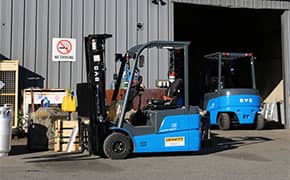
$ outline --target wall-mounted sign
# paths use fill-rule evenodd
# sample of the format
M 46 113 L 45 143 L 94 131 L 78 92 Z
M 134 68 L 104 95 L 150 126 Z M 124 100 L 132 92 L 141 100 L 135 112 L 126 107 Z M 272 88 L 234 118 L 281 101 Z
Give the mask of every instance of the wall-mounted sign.
M 52 47 L 52 60 L 55 61 L 75 61 L 76 59 L 76 39 L 68 38 L 53 38 Z

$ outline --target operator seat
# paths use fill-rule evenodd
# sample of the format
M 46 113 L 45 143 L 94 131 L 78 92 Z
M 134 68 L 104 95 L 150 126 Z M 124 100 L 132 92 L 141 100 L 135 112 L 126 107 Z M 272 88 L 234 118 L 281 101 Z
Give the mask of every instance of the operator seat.
M 166 98 L 160 99 L 149 99 L 147 108 L 152 109 L 171 109 L 181 107 L 183 104 L 183 98 L 182 100 L 183 92 L 183 80 L 179 78 L 174 81 L 174 82 L 170 84 L 167 90 L 165 98 L 166 97 L 168 98 L 164 99 Z

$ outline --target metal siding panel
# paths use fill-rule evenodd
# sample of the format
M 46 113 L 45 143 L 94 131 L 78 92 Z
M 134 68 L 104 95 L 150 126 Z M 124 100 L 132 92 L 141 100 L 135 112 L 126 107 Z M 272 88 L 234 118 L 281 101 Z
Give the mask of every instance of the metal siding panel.
M 75 38 L 76 38 L 76 62 L 72 63 L 72 70 L 71 68 L 72 74 L 71 72 L 72 78 L 72 86 L 70 86 L 74 89 L 76 88 L 76 84 L 82 82 L 82 78 L 83 68 L 82 66 L 85 59 L 82 58 L 82 53 L 84 48 L 83 37 L 83 20 L 82 16 L 83 12 L 83 1 L 77 0 L 73 0 L 73 4 L 72 25 L 72 37 Z
M 148 87 L 151 88 L 155 87 L 155 79 L 156 81 L 159 77 L 159 75 L 158 68 L 159 70 L 158 55 L 158 50 L 156 49 L 150 49 L 149 52 L 149 59 L 150 61 L 148 69 L 149 70 L 148 77 L 149 84 Z M 154 4 L 150 3 L 149 8 L 149 40 L 157 40 L 158 38 L 158 6 Z
M 285 9 L 286 9 L 290 10 L 290 2 L 288 1 Z
M 164 5 L 166 6 L 160 6 L 159 13 L 159 39 L 162 40 L 168 40 L 168 32 L 169 34 L 168 25 L 168 18 L 169 20 L 168 11 L 168 4 Z M 169 55 L 168 51 L 163 49 L 159 51 L 159 78 L 162 79 L 167 79 L 168 77 L 168 71 L 169 59 Z
M 60 36 L 66 38 L 71 38 L 71 32 L 72 26 L 71 27 L 72 18 L 71 20 L 72 12 L 72 7 L 71 0 L 62 0 L 61 3 L 61 32 Z M 71 86 L 71 68 L 72 62 L 60 62 L 60 87 L 65 88 L 70 88 Z
M 263 8 L 270 9 L 272 8 L 272 5 L 271 1 L 266 1 L 264 0 L 263 3 Z
M 140 0 L 142 1 L 138 1 L 138 16 L 137 23 L 142 23 L 143 25 L 143 29 L 139 29 L 137 32 L 138 36 L 138 44 L 144 43 L 147 42 L 147 31 L 146 31 L 148 24 L 147 25 L 148 19 L 148 15 L 147 17 L 148 9 L 148 1 Z M 137 28 L 137 24 L 135 24 L 135 28 Z
M 268 9 L 288 9 L 290 8 L 290 4 L 289 1 L 285 1 L 263 0 L 172 0 L 175 2 L 187 3 L 192 4 L 209 5 L 225 7 L 242 8 L 252 8 L 259 9 L 263 8 Z
M 125 53 L 127 48 L 127 25 L 127 0 L 119 0 L 117 1 L 116 2 L 116 19 L 115 38 L 115 53 Z M 113 78 L 108 80 L 107 82 L 108 88 L 112 88 L 111 87 L 110 83 L 112 82 Z M 117 74 L 120 67 L 120 63 L 116 63 L 116 72 Z M 113 61 L 114 63 L 114 59 L 107 59 L 107 64 L 109 64 Z
M 290 15 L 289 11 L 285 11 L 283 15 L 282 16 L 281 22 L 282 24 L 282 53 L 283 61 L 282 59 L 283 67 L 283 78 L 285 83 L 284 84 L 284 98 L 285 114 L 286 128 L 290 128 L 290 123 L 289 119 L 290 115 L 289 101 L 290 93 L 290 83 L 289 85 L 290 79 L 290 35 Z
M 290 7 L 290 3 L 285 1 L 282 1 L 281 3 L 281 7 L 284 9 L 289 9 Z
M 283 8 L 281 6 L 281 2 L 279 1 L 272 1 L 272 8 L 274 9 L 278 9 Z
M 137 22 L 137 4 L 137 0 L 128 0 L 128 12 L 127 10 L 128 16 L 128 25 L 127 29 L 128 33 L 128 38 L 127 47 L 128 49 L 133 46 L 137 44 L 137 26 L 136 28 Z M 146 27 L 145 27 L 147 31 L 148 23 L 146 22 L 144 22 Z
M 158 40 L 158 6 L 154 4 L 150 3 L 148 7 L 149 9 L 149 38 L 150 41 L 154 40 Z
M 207 4 L 210 4 L 214 6 L 217 6 L 219 2 L 218 1 L 220 0 L 211 0 L 207 2 L 209 3 Z M 202 3 L 202 0 L 201 1 Z
M 246 3 L 246 0 L 235 0 L 235 6 L 239 8 L 240 7 L 244 7 Z
M 138 1 L 138 14 L 137 18 L 138 22 L 136 23 L 135 24 L 135 29 L 137 29 L 137 23 L 143 23 L 143 29 L 141 29 L 137 30 L 138 44 L 145 43 L 148 41 L 148 4 L 151 4 L 151 1 L 146 1 L 142 0 L 144 1 Z M 144 56 L 145 61 L 144 63 L 144 67 L 140 69 L 140 72 L 143 78 L 143 82 L 146 87 L 149 87 L 149 83 L 150 79 L 148 79 L 148 72 L 149 72 L 148 68 L 148 64 L 152 63 L 151 62 L 149 58 L 148 60 L 148 51 L 146 50 L 142 53 Z
M 247 1 L 249 0 L 235 0 L 234 7 L 239 8 L 243 8 L 247 6 L 248 6 L 248 2 Z
M 11 35 L 11 15 L 12 9 L 11 5 L 12 1 L 10 0 L 1 0 L 1 30 L 0 28 L 1 34 L 0 53 L 5 56 L 9 58 L 10 57 Z
M 16 3 L 13 3 L 13 8 L 12 12 L 13 12 L 12 18 L 13 16 L 12 25 L 12 43 L 11 47 L 12 47 L 11 51 L 12 57 L 11 55 L 11 59 L 19 59 L 19 64 L 22 65 L 23 63 L 23 34 L 24 30 L 23 28 L 24 23 L 23 19 L 24 15 L 24 1 L 20 1 Z
M 25 24 L 26 22 L 25 29 L 25 33 L 24 52 L 24 65 L 25 67 L 33 72 L 35 72 L 36 67 L 35 62 L 35 53 L 36 45 L 35 47 L 36 35 L 36 18 L 37 20 L 36 9 L 37 1 L 35 0 L 28 0 L 30 1 L 26 1 L 25 18 Z
M 250 0 L 244 0 L 244 7 L 247 7 L 254 8 L 254 2 L 256 1 Z
M 105 6 L 106 2 L 105 1 L 107 0 L 99 0 L 95 1 L 95 31 L 97 34 L 101 34 L 105 32 Z
M 106 88 L 110 88 L 110 83 L 112 82 L 113 78 L 113 73 L 117 71 L 117 67 L 114 60 L 115 58 L 114 54 L 116 53 L 116 26 L 117 22 L 116 21 L 116 0 L 107 0 L 106 11 L 106 32 L 113 35 L 111 39 L 110 37 L 106 42 L 106 53 L 105 51 L 106 57 L 106 69 L 107 67 L 106 74 Z
M 168 17 L 169 15 L 168 20 L 168 32 L 169 30 L 168 34 L 169 32 L 168 36 L 168 40 L 174 40 L 174 2 L 171 0 L 168 3 Z
M 235 1 L 233 0 L 227 0 L 226 3 L 226 7 L 234 7 L 235 5 Z
M 195 0 L 195 3 L 198 4 L 206 3 L 209 4 L 210 2 L 210 0 Z
M 258 8 L 259 9 L 263 7 L 263 2 L 261 1 L 255 0 L 254 3 L 254 8 Z
M 47 56 L 48 56 L 47 52 L 47 48 L 48 42 L 47 44 L 48 39 L 47 35 L 48 25 L 48 18 L 47 20 L 48 10 L 47 1 L 38 1 L 37 6 L 37 18 L 36 45 L 36 50 L 35 48 L 36 54 L 36 73 L 37 73 L 43 77 L 45 78 L 44 84 L 46 84 L 47 64 Z
M 204 4 L 205 3 L 209 2 L 208 1 L 208 0 L 194 0 L 192 1 L 196 4 L 198 4 L 202 3 L 201 1 L 203 1 Z M 191 0 L 188 0 L 189 3 Z
M 117 22 L 116 33 L 116 53 L 124 53 L 126 50 L 127 30 L 126 23 L 127 25 L 127 20 L 126 16 L 127 8 L 126 4 L 127 0 L 118 0 L 117 3 L 117 9 L 116 24 Z M 113 61 L 113 59 L 109 60 L 112 61 Z
M 219 6 L 225 6 L 226 2 L 226 0 L 218 0 L 217 2 Z
M 60 2 L 56 0 L 50 0 L 49 3 L 49 36 L 48 41 L 49 39 L 48 48 L 48 73 L 46 78 L 48 83 L 47 86 L 47 87 L 52 88 L 58 88 L 59 86 L 59 63 L 57 62 L 53 62 L 52 59 L 52 39 L 55 38 L 59 37 L 60 31 Z
M 219 2 L 219 0 L 206 0 L 205 2 L 209 5 L 211 5 L 216 6 Z M 203 4 L 204 2 L 205 1 L 200 0 L 200 4 Z
M 83 38 L 88 35 L 94 33 L 94 0 L 84 0 L 83 20 Z M 85 48 L 83 48 L 83 69 L 82 82 L 86 82 L 87 80 L 86 63 L 85 52 Z
M 139 0 L 128 0 L 127 7 L 128 7 L 127 14 L 127 39 L 126 46 L 127 50 L 132 47 L 136 45 L 137 43 L 138 36 L 137 29 L 138 10 L 138 5 L 137 1 Z M 143 76 L 143 81 L 145 86 L 147 87 L 146 83 L 146 79 L 147 75 L 144 74 L 143 69 L 146 69 L 144 66 L 141 70 L 141 72 Z M 148 26 L 147 21 L 142 23 L 144 23 L 144 30 L 142 30 L 147 32 L 147 28 Z M 147 63 L 147 60 L 145 60 L 145 63 Z

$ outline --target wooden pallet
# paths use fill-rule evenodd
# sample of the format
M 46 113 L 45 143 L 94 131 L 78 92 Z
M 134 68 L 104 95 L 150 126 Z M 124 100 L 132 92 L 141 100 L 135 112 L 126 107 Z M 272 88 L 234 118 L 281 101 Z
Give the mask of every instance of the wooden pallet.
M 54 140 L 55 144 L 54 145 L 54 151 L 57 152 L 63 152 L 67 151 L 67 147 L 69 143 L 72 139 L 71 138 L 74 129 L 78 131 L 78 121 L 76 120 L 56 120 L 54 125 L 55 131 L 55 136 Z M 72 149 L 71 147 L 71 152 L 76 152 L 80 151 L 79 138 L 79 133 L 77 132 L 75 140 L 73 142 Z

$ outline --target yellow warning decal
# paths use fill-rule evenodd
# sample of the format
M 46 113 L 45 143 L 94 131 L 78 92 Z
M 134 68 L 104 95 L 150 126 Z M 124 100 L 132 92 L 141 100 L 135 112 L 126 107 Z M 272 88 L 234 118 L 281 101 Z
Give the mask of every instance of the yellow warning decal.
M 165 137 L 165 145 L 166 147 L 175 146 L 184 146 L 185 144 L 185 137 L 183 136 L 179 136 L 181 137 Z

